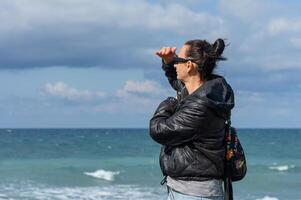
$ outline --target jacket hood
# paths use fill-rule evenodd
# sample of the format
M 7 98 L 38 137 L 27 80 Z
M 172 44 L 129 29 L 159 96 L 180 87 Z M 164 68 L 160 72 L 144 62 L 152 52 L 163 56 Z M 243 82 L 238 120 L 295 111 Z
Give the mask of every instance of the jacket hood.
M 231 110 L 234 106 L 234 95 L 233 91 L 231 87 L 222 76 L 217 75 L 213 74 L 203 85 L 194 92 L 193 91 L 193 96 L 197 96 L 203 101 L 205 101 L 206 105 L 211 108 L 221 117 L 225 119 L 229 118 L 231 114 Z

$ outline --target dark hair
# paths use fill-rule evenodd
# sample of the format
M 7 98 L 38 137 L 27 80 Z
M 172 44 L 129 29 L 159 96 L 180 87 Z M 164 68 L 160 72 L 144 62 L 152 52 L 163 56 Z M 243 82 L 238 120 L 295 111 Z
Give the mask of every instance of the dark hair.
M 221 56 L 223 52 L 225 47 L 225 43 L 223 39 L 218 39 L 213 43 L 215 44 L 211 44 L 205 40 L 191 40 L 186 42 L 185 45 L 189 45 L 191 47 L 186 51 L 186 55 L 188 58 L 192 58 L 196 60 L 194 61 L 198 66 L 198 70 L 201 75 L 203 80 L 207 80 L 217 65 L 217 62 L 221 60 L 225 60 L 227 59 Z

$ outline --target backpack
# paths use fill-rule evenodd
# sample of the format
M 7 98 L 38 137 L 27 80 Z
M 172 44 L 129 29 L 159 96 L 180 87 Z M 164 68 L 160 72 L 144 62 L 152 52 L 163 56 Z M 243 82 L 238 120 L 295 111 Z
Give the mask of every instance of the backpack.
M 236 129 L 235 128 L 231 126 L 231 120 L 227 120 L 226 123 L 226 131 L 225 136 L 226 150 L 225 161 L 224 180 L 225 196 L 225 200 L 233 200 L 233 197 L 232 180 L 233 182 L 241 180 L 245 177 L 247 170 L 246 160 L 244 152 L 241 144 L 238 138 Z

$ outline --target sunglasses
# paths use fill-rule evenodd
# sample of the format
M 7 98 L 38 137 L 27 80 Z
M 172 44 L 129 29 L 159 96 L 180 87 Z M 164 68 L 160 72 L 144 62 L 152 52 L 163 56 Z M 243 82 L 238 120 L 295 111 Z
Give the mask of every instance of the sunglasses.
M 176 55 L 173 60 L 174 64 L 183 63 L 187 63 L 185 62 L 192 61 L 192 62 L 196 61 L 196 59 L 184 58 L 179 57 Z

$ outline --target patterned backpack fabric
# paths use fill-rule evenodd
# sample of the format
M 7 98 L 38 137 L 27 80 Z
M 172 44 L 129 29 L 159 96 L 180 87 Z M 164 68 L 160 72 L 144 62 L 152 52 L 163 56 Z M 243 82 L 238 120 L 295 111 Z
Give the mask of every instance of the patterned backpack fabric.
M 246 160 L 244 152 L 241 144 L 238 138 L 236 129 L 233 127 L 231 127 L 231 122 L 232 121 L 228 120 L 226 126 L 226 136 L 225 140 L 226 144 L 226 149 L 225 170 L 224 182 L 225 194 L 225 200 L 232 200 L 233 198 L 232 182 L 238 181 L 244 178 L 246 174 L 247 170 Z

